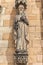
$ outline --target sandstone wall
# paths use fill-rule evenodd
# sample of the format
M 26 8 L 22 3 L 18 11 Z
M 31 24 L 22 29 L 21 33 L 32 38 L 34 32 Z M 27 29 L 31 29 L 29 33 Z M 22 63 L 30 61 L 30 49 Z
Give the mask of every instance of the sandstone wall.
M 3 8 L 2 14 L 0 18 L 0 65 L 14 65 L 15 63 L 13 57 L 14 51 L 14 47 L 13 36 L 12 38 L 13 34 L 13 28 L 14 18 L 16 14 L 15 8 L 13 8 L 15 4 L 14 1 L 16 0 L 0 0 L 0 4 Z M 28 64 L 26 65 L 42 65 L 42 51 L 41 38 L 41 30 L 40 17 L 40 6 L 41 8 L 40 4 L 41 5 L 39 0 L 37 0 L 37 3 L 36 0 L 27 0 L 27 6 L 26 15 L 29 22 L 29 26 L 28 33 L 29 37 L 28 35 L 29 40 L 28 51 L 29 56 L 28 57 Z M 3 11 L 4 11 L 4 12 L 3 13 Z

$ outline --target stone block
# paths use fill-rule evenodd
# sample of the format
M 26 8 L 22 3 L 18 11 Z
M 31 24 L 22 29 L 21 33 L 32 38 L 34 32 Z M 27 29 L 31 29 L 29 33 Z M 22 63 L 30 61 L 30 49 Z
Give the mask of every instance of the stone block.
M 7 65 L 8 63 L 7 64 L 7 60 L 6 56 L 1 55 L 0 58 L 0 65 L 5 65 L 3 64 Z
M 0 40 L 0 55 L 5 55 L 6 52 L 8 47 L 8 40 Z
M 0 27 L 0 34 L 1 32 L 4 33 L 10 33 L 12 29 L 12 27 Z

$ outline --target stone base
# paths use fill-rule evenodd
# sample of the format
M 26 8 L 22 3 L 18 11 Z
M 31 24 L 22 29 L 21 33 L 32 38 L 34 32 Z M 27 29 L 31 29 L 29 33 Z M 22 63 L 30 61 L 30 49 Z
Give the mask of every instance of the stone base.
M 27 52 L 21 53 L 23 52 L 18 52 L 20 53 L 15 53 L 14 55 L 15 57 L 14 58 L 17 64 L 23 64 L 23 65 L 27 63 L 28 59 L 28 56 Z

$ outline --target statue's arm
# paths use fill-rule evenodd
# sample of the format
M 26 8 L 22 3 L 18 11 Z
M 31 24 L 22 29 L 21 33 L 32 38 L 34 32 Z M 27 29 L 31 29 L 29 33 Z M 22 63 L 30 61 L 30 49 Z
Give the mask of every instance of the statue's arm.
M 28 20 L 27 20 L 26 16 L 22 16 L 21 19 L 25 24 L 29 26 Z

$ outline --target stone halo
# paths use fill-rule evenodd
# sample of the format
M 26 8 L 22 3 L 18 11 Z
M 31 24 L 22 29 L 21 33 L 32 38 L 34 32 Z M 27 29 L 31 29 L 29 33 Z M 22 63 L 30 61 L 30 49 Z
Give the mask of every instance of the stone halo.
M 16 9 L 18 9 L 19 5 L 23 5 L 25 10 L 27 6 L 25 2 L 20 1 L 18 4 L 18 1 L 15 5 Z

